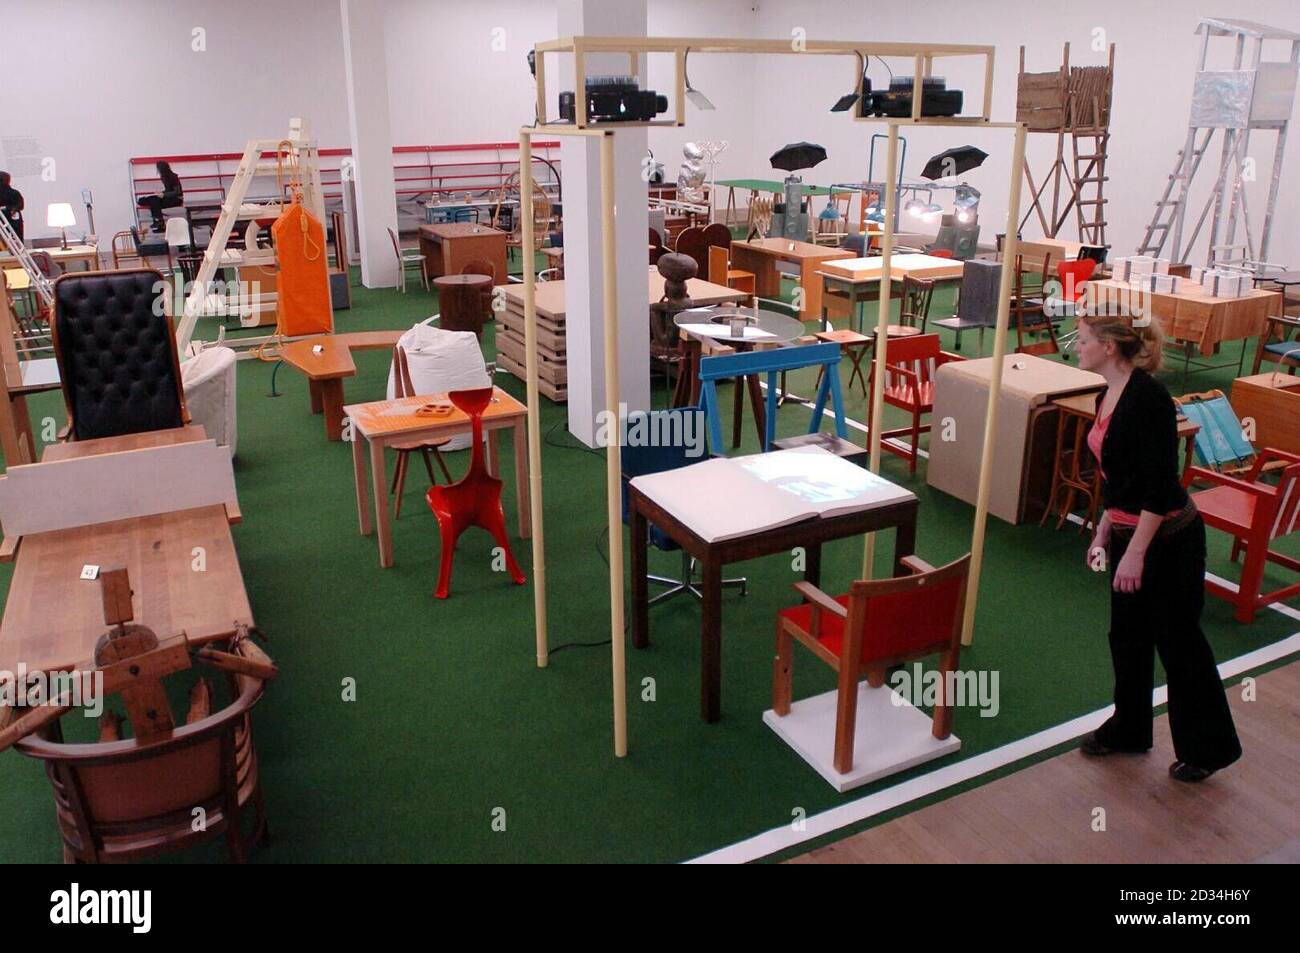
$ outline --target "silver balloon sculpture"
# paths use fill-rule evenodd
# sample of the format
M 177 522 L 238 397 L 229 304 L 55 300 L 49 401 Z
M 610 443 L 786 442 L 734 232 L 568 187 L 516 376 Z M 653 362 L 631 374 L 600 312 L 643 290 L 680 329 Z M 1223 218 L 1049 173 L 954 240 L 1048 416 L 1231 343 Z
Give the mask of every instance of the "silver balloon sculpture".
M 704 200 L 705 169 L 700 163 L 706 153 L 693 142 L 686 142 L 683 147 L 684 157 L 677 180 L 677 196 L 680 201 L 699 203 Z

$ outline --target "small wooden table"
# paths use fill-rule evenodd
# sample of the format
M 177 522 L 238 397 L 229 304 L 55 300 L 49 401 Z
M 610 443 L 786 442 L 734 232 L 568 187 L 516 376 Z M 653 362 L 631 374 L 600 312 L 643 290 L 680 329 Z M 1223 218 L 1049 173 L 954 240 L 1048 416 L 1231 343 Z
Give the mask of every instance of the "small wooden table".
M 1072 511 L 1076 495 L 1081 493 L 1089 502 L 1087 519 L 1080 527 L 1081 531 L 1095 524 L 1101 491 L 1101 471 L 1094 461 L 1090 466 L 1091 452 L 1086 446 L 1086 434 L 1096 417 L 1097 392 L 1055 398 L 1051 403 L 1058 409 L 1057 432 L 1052 482 L 1048 502 L 1040 522 L 1044 526 L 1054 512 L 1057 516 L 1056 529 L 1060 528 Z M 1177 438 L 1184 441 L 1183 473 L 1191 465 L 1199 426 L 1182 416 L 1177 423 Z
M 440 328 L 451 331 L 472 331 L 481 340 L 483 328 L 487 314 L 490 314 L 490 305 L 485 306 L 484 300 L 485 296 L 490 298 L 493 281 L 490 276 L 471 274 L 453 274 L 440 276 L 434 279 L 433 283 L 439 295 Z
M 1233 382 L 1228 400 L 1243 423 L 1249 418 L 1254 419 L 1254 444 L 1260 448 L 1271 448 L 1300 454 L 1300 377 L 1280 372 L 1273 372 L 1241 377 Z
M 66 266 L 78 262 L 84 263 L 86 270 L 95 271 L 99 268 L 98 244 L 71 244 L 65 249 L 60 247 L 38 248 L 29 248 L 29 251 L 47 253 L 55 263 L 68 270 Z M 0 267 L 13 267 L 19 264 L 18 259 L 11 252 L 3 251 L 0 255 Z
M 360 534 L 370 535 L 377 524 L 380 566 L 384 568 L 392 567 L 393 558 L 384 449 L 392 444 L 433 442 L 471 431 L 471 420 L 459 408 L 442 417 L 415 416 L 419 407 L 436 399 L 445 400 L 446 394 L 418 396 L 352 405 L 342 408 L 353 424 L 352 442 L 355 486 Z M 493 401 L 483 415 L 483 427 L 488 439 L 487 464 L 492 475 L 499 477 L 499 432 L 506 428 L 513 428 L 515 481 L 520 538 L 530 538 L 531 526 L 527 477 L 526 406 L 500 388 L 494 388 Z M 374 519 L 372 523 L 366 476 L 367 447 L 370 460 L 371 482 L 374 498 Z
M 824 261 L 854 257 L 854 252 L 844 249 L 822 246 L 807 242 L 781 238 L 762 238 L 749 241 L 736 241 L 731 244 L 732 266 L 737 269 L 752 272 L 755 276 L 755 295 L 764 298 L 777 298 L 781 292 L 780 275 L 776 267 L 776 261 L 789 261 L 799 265 L 802 294 L 800 319 L 804 321 L 817 319 L 821 314 L 821 283 L 816 278 L 816 272 Z
M 253 627 L 254 622 L 229 526 L 240 519 L 234 507 L 214 505 L 163 514 L 30 535 L 22 537 L 0 628 L 0 672 L 15 672 L 20 661 L 31 671 L 53 672 L 92 668 L 96 640 L 105 632 L 100 586 L 79 578 L 83 564 L 128 568 L 133 592 L 134 622 L 151 628 L 161 639 L 184 632 L 192 645 L 231 638 L 239 626 Z M 203 427 L 192 427 L 53 445 L 46 448 L 42 461 L 61 460 L 205 439 Z M 204 572 L 193 571 L 194 547 L 204 548 Z
M 701 678 L 701 715 L 709 723 L 720 718 L 722 621 L 721 616 L 721 586 L 723 567 L 729 563 L 792 550 L 796 546 L 805 548 L 806 558 L 804 578 L 816 585 L 820 584 L 821 546 L 825 542 L 895 527 L 894 575 L 907 575 L 900 561 L 913 553 L 919 500 L 912 499 L 831 518 L 817 518 L 714 543 L 707 542 L 647 496 L 636 485 L 628 484 L 632 589 L 633 593 L 632 640 L 636 649 L 649 646 L 648 555 L 648 524 L 652 523 L 702 564 Z
M 341 440 L 344 411 L 344 397 L 343 380 L 356 374 L 356 368 L 351 354 L 352 350 L 393 349 L 404 331 L 392 330 L 325 335 L 288 343 L 282 346 L 279 353 L 280 359 L 304 374 L 308 378 L 312 413 L 323 414 L 327 439 L 334 441 Z
M 863 329 L 863 319 L 859 306 L 863 302 L 879 299 L 879 285 L 883 269 L 881 255 L 824 262 L 818 271 L 822 287 L 821 307 L 819 313 L 823 323 L 828 323 L 828 298 L 835 296 L 847 299 L 851 328 L 861 333 Z M 891 286 L 909 277 L 932 280 L 938 283 L 959 282 L 964 272 L 964 261 L 920 254 L 896 254 L 891 256 Z
M 496 271 L 491 277 L 494 283 L 505 283 L 507 274 L 507 233 L 485 225 L 463 222 L 421 225 L 419 229 L 420 250 L 426 259 L 429 277 L 460 274 L 469 263 L 475 260 L 486 260 Z

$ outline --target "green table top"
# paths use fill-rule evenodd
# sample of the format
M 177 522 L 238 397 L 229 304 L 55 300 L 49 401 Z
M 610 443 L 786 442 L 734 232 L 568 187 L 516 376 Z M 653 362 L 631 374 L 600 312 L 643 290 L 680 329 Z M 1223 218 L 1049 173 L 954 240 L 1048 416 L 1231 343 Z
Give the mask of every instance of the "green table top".
M 779 194 L 783 193 L 785 189 L 784 182 L 775 180 L 747 179 L 733 179 L 715 181 L 715 186 L 741 189 L 745 189 L 756 192 L 769 192 Z M 817 196 L 828 196 L 832 192 L 831 188 L 804 184 L 803 189 L 803 194 Z

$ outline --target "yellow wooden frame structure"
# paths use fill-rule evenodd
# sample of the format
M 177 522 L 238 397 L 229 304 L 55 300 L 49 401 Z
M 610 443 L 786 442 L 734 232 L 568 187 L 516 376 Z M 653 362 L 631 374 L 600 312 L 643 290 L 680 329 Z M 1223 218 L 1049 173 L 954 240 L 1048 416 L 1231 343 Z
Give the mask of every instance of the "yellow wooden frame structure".
M 889 125 L 880 300 L 873 361 L 877 362 L 871 398 L 874 420 L 881 420 L 890 303 L 899 127 L 905 125 L 998 127 L 1014 131 L 1007 219 L 990 382 L 971 547 L 971 561 L 962 633 L 963 645 L 971 645 L 983 557 L 997 416 L 1007 338 L 1012 275 L 1005 263 L 1015 261 L 1022 175 L 1027 128 L 1023 122 L 991 122 L 994 47 L 971 45 L 768 40 L 697 38 L 605 37 L 577 36 L 536 44 L 537 124 L 520 130 L 520 170 L 524 248 L 532 242 L 532 136 L 564 135 L 600 138 L 605 380 L 606 413 L 614 420 L 618 413 L 619 387 L 618 335 L 614 226 L 613 132 L 620 127 L 685 125 L 685 62 L 687 50 L 705 53 L 850 55 L 855 58 L 855 86 L 860 94 L 865 56 L 911 57 L 913 61 L 913 115 L 908 118 L 854 117 L 856 121 L 885 123 Z M 640 75 L 639 55 L 658 52 L 676 55 L 676 119 L 641 122 L 590 123 L 585 120 L 585 54 L 627 53 L 633 75 Z M 529 464 L 537 665 L 543 668 L 548 662 L 540 423 L 536 334 L 535 273 L 524 268 L 524 295 Z M 621 493 L 621 463 L 618 446 L 606 447 L 607 500 L 614 747 L 617 758 L 627 755 L 627 730 Z M 982 114 L 968 117 L 921 117 L 921 87 L 936 57 L 985 56 Z M 547 125 L 544 58 L 544 54 L 574 54 L 578 91 L 574 125 Z M 881 453 L 880 427 L 869 432 L 869 468 L 878 473 Z M 864 539 L 862 576 L 870 578 L 874 551 L 874 533 Z

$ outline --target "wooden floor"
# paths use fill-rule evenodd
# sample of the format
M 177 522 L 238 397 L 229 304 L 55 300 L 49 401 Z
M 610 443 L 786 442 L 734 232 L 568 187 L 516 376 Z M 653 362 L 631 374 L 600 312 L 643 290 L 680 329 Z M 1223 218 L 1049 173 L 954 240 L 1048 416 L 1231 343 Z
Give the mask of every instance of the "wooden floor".
M 1229 687 L 1228 695 L 1245 754 L 1235 765 L 1199 784 L 1180 784 L 1167 775 L 1173 759 L 1167 715 L 1156 719 L 1154 749 L 1145 755 L 1114 755 L 1101 759 L 1088 758 L 1074 750 L 794 859 L 792 863 L 979 863 L 1286 862 L 1297 853 L 1300 829 L 1300 661 L 1258 677 L 1256 701 L 1243 701 L 1241 687 Z M 1106 831 L 1093 831 L 1094 810 L 1104 808 Z

